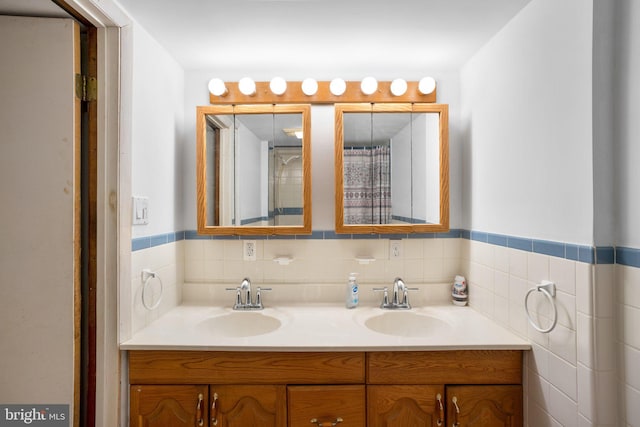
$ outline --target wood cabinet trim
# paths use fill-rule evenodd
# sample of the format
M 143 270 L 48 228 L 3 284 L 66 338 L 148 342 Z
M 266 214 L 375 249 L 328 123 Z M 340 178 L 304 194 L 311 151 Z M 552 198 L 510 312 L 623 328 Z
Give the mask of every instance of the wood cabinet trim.
M 462 350 L 458 351 L 408 352 L 373 352 L 367 353 L 367 384 L 522 384 L 522 350 Z
M 309 384 L 330 384 L 365 383 L 365 355 L 361 352 L 241 352 L 181 351 L 129 351 L 129 375 L 131 384 Z

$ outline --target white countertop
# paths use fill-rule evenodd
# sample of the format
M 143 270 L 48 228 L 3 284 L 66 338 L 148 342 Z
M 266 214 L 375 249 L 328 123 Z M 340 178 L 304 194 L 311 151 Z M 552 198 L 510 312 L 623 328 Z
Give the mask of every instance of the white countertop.
M 354 309 L 348 309 L 335 304 L 306 304 L 272 307 L 268 307 L 261 311 L 241 312 L 225 307 L 194 305 L 182 305 L 173 309 L 120 345 L 121 350 L 191 350 L 266 351 L 331 351 L 466 350 L 471 349 L 504 350 L 527 350 L 531 348 L 529 343 L 471 308 L 451 305 L 426 306 L 407 310 L 383 310 L 379 308 L 361 306 Z M 218 323 L 226 315 L 231 315 L 231 327 L 247 328 L 266 326 L 271 322 L 281 325 L 275 330 L 257 335 L 243 337 L 232 334 Z M 364 325 L 367 320 L 376 316 L 389 313 L 394 317 L 397 312 L 402 317 L 392 320 L 392 329 L 399 332 L 393 335 L 374 331 Z M 402 313 L 409 313 L 423 316 L 407 321 Z M 416 332 L 416 328 L 424 328 L 425 332 Z

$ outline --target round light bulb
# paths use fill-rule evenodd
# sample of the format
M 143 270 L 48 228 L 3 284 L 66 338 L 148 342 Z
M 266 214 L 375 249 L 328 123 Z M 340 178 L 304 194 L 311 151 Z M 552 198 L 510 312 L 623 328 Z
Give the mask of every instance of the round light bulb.
M 274 77 L 270 82 L 270 91 L 276 95 L 280 95 L 284 94 L 287 88 L 287 82 L 281 77 Z
M 377 80 L 373 77 L 365 77 L 361 82 L 361 91 L 366 95 L 371 95 L 376 92 L 378 85 L 378 84 Z
M 405 94 L 407 90 L 407 82 L 403 79 L 399 78 L 392 80 L 390 87 L 391 93 L 395 96 L 401 96 Z
M 333 95 L 338 96 L 343 95 L 346 90 L 346 83 L 343 79 L 339 78 L 334 78 L 330 83 L 330 91 Z
M 256 84 L 251 78 L 245 77 L 241 79 L 240 79 L 238 83 L 238 87 L 241 93 L 247 96 L 255 95 L 256 91 Z
M 311 96 L 316 94 L 318 89 L 318 84 L 316 80 L 312 78 L 307 78 L 303 80 L 301 87 L 304 94 L 308 96 Z
M 209 81 L 208 86 L 208 88 L 210 93 L 215 96 L 223 96 L 227 93 L 227 89 L 225 85 L 224 81 L 218 78 L 213 78 Z
M 424 95 L 427 95 L 431 93 L 435 90 L 436 86 L 436 84 L 435 80 L 431 77 L 423 77 L 419 82 L 418 88 L 420 93 Z

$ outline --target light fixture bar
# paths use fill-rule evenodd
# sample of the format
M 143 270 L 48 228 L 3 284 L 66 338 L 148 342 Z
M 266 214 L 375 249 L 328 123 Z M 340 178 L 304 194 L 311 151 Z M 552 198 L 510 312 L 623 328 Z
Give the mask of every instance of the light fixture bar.
M 419 91 L 419 81 L 406 81 L 406 91 L 400 94 L 398 90 L 392 93 L 392 81 L 378 81 L 377 90 L 370 94 L 363 93 L 360 81 L 346 81 L 344 92 L 339 95 L 334 95 L 330 89 L 331 81 L 317 81 L 317 88 L 315 92 L 307 90 L 309 96 L 303 90 L 302 81 L 286 81 L 286 90 L 280 95 L 273 94 L 269 80 L 261 82 L 255 82 L 255 92 L 251 95 L 246 95 L 240 92 L 238 82 L 224 82 L 227 90 L 222 96 L 217 96 L 210 93 L 210 104 L 324 104 L 347 103 L 435 103 L 437 94 L 435 86 L 431 92 L 426 94 Z

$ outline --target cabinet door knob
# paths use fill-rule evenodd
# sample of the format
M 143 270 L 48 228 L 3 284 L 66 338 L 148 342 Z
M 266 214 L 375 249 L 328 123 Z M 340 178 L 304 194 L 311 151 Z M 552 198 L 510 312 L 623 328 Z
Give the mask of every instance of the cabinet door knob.
M 311 419 L 309 423 L 315 424 L 319 427 L 333 427 L 337 425 L 338 424 L 343 422 L 343 418 L 339 417 L 338 417 L 333 421 L 323 421 L 325 422 L 320 421 L 316 418 Z
M 218 410 L 217 404 L 218 398 L 218 394 L 214 392 L 212 399 L 211 410 L 211 425 L 213 426 L 217 426 L 218 422 L 217 414 Z
M 440 393 L 438 393 L 436 397 L 437 403 L 437 410 L 439 414 L 439 417 L 436 422 L 437 426 L 442 426 L 444 422 L 444 406 L 442 401 L 442 397 Z
M 202 393 L 201 392 L 198 396 L 198 400 L 196 410 L 196 418 L 197 426 L 200 427 L 204 426 L 203 411 L 203 401 L 204 397 Z
M 454 419 L 452 425 L 452 427 L 459 427 L 460 425 L 458 418 L 460 411 L 460 409 L 457 403 L 457 397 L 453 395 L 452 400 L 452 404 L 453 404 L 455 408 L 454 415 Z

